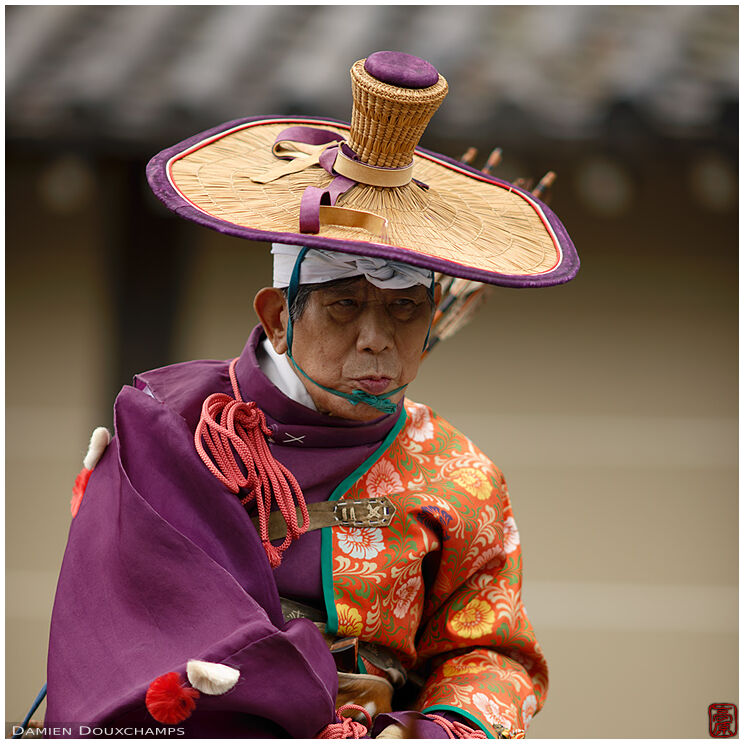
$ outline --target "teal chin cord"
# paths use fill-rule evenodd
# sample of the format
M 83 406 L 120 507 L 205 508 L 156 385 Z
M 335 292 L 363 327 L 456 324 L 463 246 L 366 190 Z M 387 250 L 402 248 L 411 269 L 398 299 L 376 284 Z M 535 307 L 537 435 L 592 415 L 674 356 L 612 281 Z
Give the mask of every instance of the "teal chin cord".
M 354 390 L 351 394 L 323 386 L 307 374 L 292 356 L 293 325 L 290 311 L 288 315 L 287 340 L 287 355 L 295 367 L 305 378 L 325 391 L 347 400 L 354 405 L 361 403 L 369 405 L 385 414 L 395 413 L 397 406 L 389 399 L 408 386 L 403 385 L 387 393 L 375 395 L 362 390 Z M 303 246 L 295 262 L 287 291 L 287 301 L 288 309 L 292 307 L 298 291 L 301 264 L 308 250 L 309 249 Z M 432 283 L 429 289 L 430 295 L 433 297 L 435 283 L 432 277 Z M 427 347 L 431 327 L 431 323 L 424 344 L 424 351 Z
M 405 388 L 406 385 L 399 387 L 388 393 L 380 395 L 374 395 L 362 390 L 354 390 L 351 394 L 336 390 L 322 385 L 309 376 L 293 358 L 289 349 L 287 355 L 294 365 L 297 370 L 307 379 L 322 389 L 335 395 L 343 398 L 349 401 L 354 405 L 361 403 L 365 403 L 375 408 L 385 414 L 395 413 L 397 406 L 389 398 Z

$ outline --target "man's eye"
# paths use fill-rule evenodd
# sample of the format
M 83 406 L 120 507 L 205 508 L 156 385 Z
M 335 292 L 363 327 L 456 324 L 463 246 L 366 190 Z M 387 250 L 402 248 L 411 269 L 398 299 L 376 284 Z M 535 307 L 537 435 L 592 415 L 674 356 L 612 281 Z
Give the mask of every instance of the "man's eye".
M 396 312 L 413 312 L 418 307 L 418 303 L 414 299 L 408 298 L 398 298 L 391 303 L 391 309 Z
M 422 305 L 412 298 L 400 298 L 395 300 L 390 304 L 389 309 L 390 314 L 397 319 L 403 321 L 411 320 L 419 316 L 419 309 Z
M 352 308 L 357 306 L 357 301 L 353 299 L 339 299 L 334 304 L 340 307 L 345 308 Z

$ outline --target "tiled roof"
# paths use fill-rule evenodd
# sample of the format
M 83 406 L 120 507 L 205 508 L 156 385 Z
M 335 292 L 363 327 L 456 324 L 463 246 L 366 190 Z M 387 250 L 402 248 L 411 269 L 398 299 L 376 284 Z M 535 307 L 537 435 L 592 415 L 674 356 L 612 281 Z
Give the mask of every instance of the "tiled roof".
M 738 102 L 738 7 L 694 5 L 624 6 L 396 6 L 170 5 L 68 6 L 6 5 L 6 124 L 9 138 L 88 137 L 137 140 L 178 135 L 231 118 L 264 113 L 306 113 L 348 119 L 350 108 L 348 69 L 353 61 L 377 49 L 399 49 L 430 59 L 449 80 L 451 93 L 430 127 L 434 135 L 444 135 L 463 125 L 472 133 L 525 125 L 557 137 L 603 136 L 608 111 L 619 103 L 632 106 L 654 130 L 692 137 L 715 125 L 724 106 Z

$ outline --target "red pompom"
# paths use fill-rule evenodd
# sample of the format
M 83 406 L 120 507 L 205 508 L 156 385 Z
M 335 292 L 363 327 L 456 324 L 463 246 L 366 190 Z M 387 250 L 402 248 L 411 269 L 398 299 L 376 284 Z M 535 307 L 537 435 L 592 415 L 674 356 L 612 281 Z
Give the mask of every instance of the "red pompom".
M 77 476 L 72 491 L 73 495 L 71 501 L 71 513 L 73 518 L 75 517 L 79 509 L 86 488 L 92 472 L 93 471 L 84 467 Z
M 165 724 L 177 724 L 188 718 L 196 707 L 195 699 L 199 697 L 199 692 L 195 689 L 183 686 L 179 673 L 171 672 L 159 677 L 152 682 L 147 691 L 145 700 L 147 709 L 154 719 Z

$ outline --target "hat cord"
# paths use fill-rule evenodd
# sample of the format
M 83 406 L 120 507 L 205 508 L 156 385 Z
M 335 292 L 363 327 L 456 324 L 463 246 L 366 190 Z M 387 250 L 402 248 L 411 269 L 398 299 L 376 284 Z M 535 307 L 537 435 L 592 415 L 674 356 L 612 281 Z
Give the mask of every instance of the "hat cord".
M 388 393 L 377 395 L 372 394 L 362 390 L 354 390 L 350 394 L 331 388 L 322 385 L 307 374 L 292 356 L 290 350 L 286 353 L 298 371 L 308 380 L 322 389 L 335 395 L 343 398 L 355 405 L 362 403 L 369 405 L 386 414 L 395 413 L 397 406 L 388 399 L 408 386 L 406 385 L 401 386 Z

